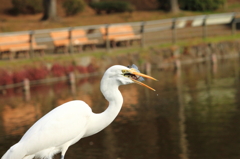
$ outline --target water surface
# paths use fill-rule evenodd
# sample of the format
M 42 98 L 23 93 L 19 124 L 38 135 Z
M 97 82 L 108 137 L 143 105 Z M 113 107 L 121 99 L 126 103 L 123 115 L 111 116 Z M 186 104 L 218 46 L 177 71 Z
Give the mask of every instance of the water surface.
M 157 82 L 148 80 L 144 82 L 158 90 L 154 92 L 138 85 L 134 84 L 120 87 L 124 100 L 123 108 L 114 122 L 108 127 L 101 132 L 93 136 L 81 140 L 76 144 L 70 147 L 66 154 L 66 159 L 72 158 L 77 159 L 187 159 L 235 159 L 240 158 L 240 104 L 239 63 L 238 58 L 234 60 L 223 60 L 214 65 L 207 63 L 188 65 L 182 67 L 181 71 L 163 70 L 153 69 L 151 75 L 160 80 Z M 61 82 L 36 86 L 31 87 L 31 99 L 27 101 L 21 88 L 11 89 L 2 92 L 0 96 L 0 101 L 1 105 L 0 110 L 1 115 L 0 122 L 0 155 L 2 155 L 10 146 L 19 141 L 21 137 L 32 124 L 42 116 L 57 106 L 65 102 L 76 99 L 83 100 L 91 106 L 94 112 L 101 112 L 106 109 L 108 103 L 103 97 L 99 89 L 99 83 L 101 76 L 78 80 L 76 89 L 70 87 L 65 81 Z

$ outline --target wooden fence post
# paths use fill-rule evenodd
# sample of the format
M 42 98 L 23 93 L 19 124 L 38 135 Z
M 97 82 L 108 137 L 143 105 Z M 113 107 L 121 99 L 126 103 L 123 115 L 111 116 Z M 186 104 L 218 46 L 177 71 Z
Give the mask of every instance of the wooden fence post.
M 106 46 L 107 52 L 110 52 L 110 45 L 109 32 L 109 28 L 110 24 L 107 24 L 106 27 Z
M 73 51 L 73 43 L 72 32 L 73 28 L 71 26 L 69 29 L 69 52 L 72 53 L 73 53 L 74 49 Z
M 144 48 L 145 46 L 145 33 L 144 35 L 145 31 L 145 22 L 142 22 L 140 31 L 141 35 L 141 47 Z
M 232 35 L 235 35 L 236 29 L 236 23 L 235 14 L 234 14 L 232 22 L 232 28 L 231 32 L 232 30 Z
M 29 79 L 25 78 L 23 81 L 23 85 L 24 97 L 26 101 L 29 101 L 31 99 L 30 90 L 30 83 Z
M 177 70 L 181 69 L 181 61 L 178 59 L 176 59 L 175 62 L 175 69 Z
M 71 92 L 72 94 L 76 94 L 76 80 L 74 72 L 70 72 L 69 75 L 69 83 L 71 88 Z
M 204 40 L 207 36 L 207 26 L 206 22 L 207 20 L 207 16 L 205 16 L 203 20 L 203 26 L 202 24 L 203 29 L 202 32 L 203 30 L 202 37 Z
M 151 75 L 151 71 L 152 67 L 151 63 L 147 62 L 146 64 L 145 62 L 145 71 L 147 75 Z
M 72 72 L 70 72 L 69 75 L 69 82 L 72 86 L 73 85 L 76 83 L 75 77 L 75 74 Z
M 176 42 L 176 24 L 177 18 L 174 18 L 172 22 L 172 43 L 175 44 Z
M 30 31 L 29 35 L 30 49 L 30 57 L 33 57 L 34 56 L 33 52 L 34 50 L 33 49 L 34 35 L 34 31 Z

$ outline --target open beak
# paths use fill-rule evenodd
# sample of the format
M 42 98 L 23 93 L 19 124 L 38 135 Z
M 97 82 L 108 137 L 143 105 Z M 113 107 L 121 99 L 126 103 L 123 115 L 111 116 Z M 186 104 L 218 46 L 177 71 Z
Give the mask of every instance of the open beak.
M 142 77 L 150 79 L 157 81 L 158 80 L 152 77 L 141 73 L 134 70 L 135 69 L 130 69 L 132 70 L 129 70 L 129 72 L 137 77 L 139 77 L 139 76 Z M 138 84 L 146 87 L 154 91 L 156 91 L 156 90 L 145 84 L 139 81 L 138 78 L 137 79 L 133 78 L 130 78 L 131 80 Z

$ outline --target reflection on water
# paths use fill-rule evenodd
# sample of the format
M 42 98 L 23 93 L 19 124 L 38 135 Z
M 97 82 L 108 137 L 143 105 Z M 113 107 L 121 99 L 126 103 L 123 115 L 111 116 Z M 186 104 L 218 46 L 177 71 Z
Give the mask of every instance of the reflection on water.
M 160 80 L 158 82 L 146 81 L 146 83 L 156 89 L 157 93 L 137 85 L 120 86 L 124 99 L 124 104 L 120 113 L 114 122 L 108 127 L 101 132 L 93 136 L 83 139 L 72 147 L 67 151 L 66 158 L 83 159 L 145 159 L 149 158 L 154 159 L 231 159 L 240 158 L 240 100 L 239 67 L 238 60 L 226 60 L 212 66 L 210 63 L 183 66 L 179 72 L 152 70 L 152 76 Z M 76 90 L 71 89 L 67 82 L 62 82 L 31 87 L 31 100 L 26 101 L 21 88 L 11 89 L 4 91 L 0 96 L 0 101 L 1 105 L 0 110 L 1 115 L 0 124 L 0 156 L 12 145 L 18 141 L 24 133 L 35 121 L 55 107 L 70 100 L 78 99 L 83 100 L 91 106 L 94 112 L 101 112 L 106 109 L 107 103 L 100 92 L 99 87 L 99 81 L 101 77 L 90 77 L 92 78 L 78 80 Z

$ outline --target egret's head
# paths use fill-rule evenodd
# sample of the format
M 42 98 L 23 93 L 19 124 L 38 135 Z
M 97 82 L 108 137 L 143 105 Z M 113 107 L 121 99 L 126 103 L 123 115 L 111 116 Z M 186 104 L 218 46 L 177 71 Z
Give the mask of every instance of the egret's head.
M 116 65 L 109 68 L 106 72 L 109 78 L 113 78 L 117 80 L 121 85 L 124 85 L 132 83 L 136 83 L 146 87 L 150 89 L 155 91 L 154 89 L 148 86 L 141 82 L 144 81 L 144 78 L 148 78 L 151 79 L 156 80 L 156 79 L 150 76 L 140 73 L 137 66 L 133 64 L 132 66 L 124 66 Z

